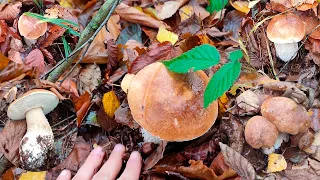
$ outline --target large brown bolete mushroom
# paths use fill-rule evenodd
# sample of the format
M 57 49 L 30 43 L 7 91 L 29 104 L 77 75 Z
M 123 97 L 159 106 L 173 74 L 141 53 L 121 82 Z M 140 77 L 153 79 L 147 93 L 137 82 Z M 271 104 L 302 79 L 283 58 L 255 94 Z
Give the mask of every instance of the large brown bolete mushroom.
M 26 92 L 22 97 L 21 97 L 13 102 L 9 107 L 7 113 L 8 117 L 12 120 L 21 120 L 26 118 L 27 127 L 27 131 L 20 143 L 20 149 L 19 147 L 21 165 L 25 170 L 33 171 L 46 170 L 48 167 L 49 160 L 52 156 L 54 152 L 54 138 L 53 133 L 45 115 L 54 109 L 58 105 L 59 100 L 55 94 L 50 91 L 37 89 Z
M 275 125 L 280 132 L 283 132 L 288 133 L 292 135 L 295 135 L 301 132 L 305 132 L 310 126 L 311 122 L 310 116 L 308 114 L 306 110 L 303 106 L 298 104 L 294 101 L 289 98 L 285 97 L 273 97 L 268 99 L 262 104 L 261 108 L 261 112 L 262 116 L 266 118 Z
M 279 132 L 274 124 L 273 124 L 265 118 L 261 116 L 254 116 L 248 121 L 245 127 L 245 138 L 247 143 L 252 147 L 256 149 L 263 148 L 267 148 L 272 147 L 275 143 L 279 134 Z
M 267 36 L 270 41 L 274 42 L 276 53 L 278 57 L 282 60 L 286 62 L 291 60 L 292 59 L 297 55 L 298 47 L 298 43 L 302 40 L 305 35 L 305 25 L 303 21 L 296 15 L 292 13 L 286 13 L 288 14 L 283 14 L 275 16 L 269 23 L 267 27 Z
M 27 39 L 32 40 L 38 39 L 40 36 L 44 35 L 47 29 L 47 22 L 42 22 L 38 19 L 23 14 L 19 17 L 18 24 L 19 33 Z
M 218 114 L 218 105 L 216 101 L 211 104 L 208 108 L 204 109 L 204 103 L 203 94 L 209 79 L 203 71 L 192 72 L 187 74 L 179 74 L 171 72 L 161 63 L 157 62 L 147 66 L 138 72 L 133 78 L 132 74 L 125 78 L 125 81 L 132 81 L 129 83 L 122 83 L 122 87 L 128 87 L 128 91 L 124 88 L 124 92 L 128 92 L 128 102 L 133 116 L 137 123 L 154 136 L 167 141 L 185 141 L 194 139 L 202 135 L 208 131 L 214 123 Z

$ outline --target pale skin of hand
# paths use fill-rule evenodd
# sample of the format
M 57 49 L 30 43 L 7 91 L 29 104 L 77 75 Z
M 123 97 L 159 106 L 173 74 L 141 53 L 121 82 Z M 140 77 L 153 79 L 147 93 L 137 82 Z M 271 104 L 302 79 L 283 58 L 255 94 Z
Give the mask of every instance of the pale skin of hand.
M 113 150 L 108 160 L 101 166 L 105 153 L 100 146 L 96 147 L 89 155 L 85 162 L 80 168 L 76 174 L 72 179 L 73 180 L 115 180 L 118 175 L 120 170 L 122 166 L 122 156 L 125 152 L 125 148 L 122 144 L 117 144 Z M 140 173 L 142 164 L 142 160 L 141 156 L 139 152 L 132 152 L 129 159 L 127 163 L 124 171 L 117 180 L 138 180 Z M 58 177 L 57 180 L 70 180 L 71 178 L 71 172 L 68 170 L 63 170 Z M 100 167 L 100 169 L 97 173 L 97 171 Z

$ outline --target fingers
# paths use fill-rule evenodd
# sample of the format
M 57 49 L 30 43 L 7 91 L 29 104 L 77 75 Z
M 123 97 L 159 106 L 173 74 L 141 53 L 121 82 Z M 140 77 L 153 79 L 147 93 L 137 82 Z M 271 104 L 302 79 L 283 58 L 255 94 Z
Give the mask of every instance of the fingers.
M 138 180 L 139 178 L 140 173 L 142 165 L 142 159 L 140 153 L 135 151 L 136 152 L 132 152 L 128 161 L 126 165 L 126 167 L 123 173 L 120 177 L 119 180 Z
M 93 177 L 93 180 L 98 180 L 102 179 L 107 180 L 114 180 L 117 176 L 121 168 L 122 164 L 122 155 L 123 155 L 125 151 L 125 147 L 121 144 L 117 144 L 113 150 L 109 158 L 106 163 L 102 166 L 98 173 Z
M 68 170 L 63 170 L 60 174 L 56 180 L 70 180 L 71 178 L 71 172 Z
M 95 174 L 97 169 L 100 167 L 104 156 L 104 151 L 103 153 L 102 147 L 98 146 L 91 152 L 85 162 L 78 171 L 76 175 L 74 176 L 73 180 L 91 180 L 94 175 Z

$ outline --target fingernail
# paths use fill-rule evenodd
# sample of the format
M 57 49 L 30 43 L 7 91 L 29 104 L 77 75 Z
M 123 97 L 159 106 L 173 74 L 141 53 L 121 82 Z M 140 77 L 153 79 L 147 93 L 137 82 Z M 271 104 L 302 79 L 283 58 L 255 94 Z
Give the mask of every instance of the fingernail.
M 115 151 L 120 152 L 124 152 L 125 151 L 125 147 L 121 144 L 116 144 L 114 148 Z
M 100 155 L 104 153 L 103 150 L 104 149 L 100 146 L 96 146 L 93 151 L 94 154 Z
M 130 158 L 137 159 L 137 160 L 141 160 L 141 156 L 139 152 L 137 151 L 133 151 L 130 156 Z
M 60 175 L 63 176 L 67 176 L 69 172 L 68 170 L 63 170 Z

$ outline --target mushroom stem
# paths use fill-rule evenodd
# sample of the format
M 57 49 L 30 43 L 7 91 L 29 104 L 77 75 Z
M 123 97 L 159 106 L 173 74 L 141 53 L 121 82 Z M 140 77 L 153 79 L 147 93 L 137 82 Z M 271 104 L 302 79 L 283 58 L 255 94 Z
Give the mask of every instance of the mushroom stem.
M 295 58 L 299 49 L 297 41 L 293 43 L 274 43 L 276 51 L 277 56 L 282 60 L 282 61 L 287 62 Z
M 29 110 L 30 111 L 26 112 L 27 132 L 21 141 L 20 148 L 20 152 L 22 167 L 27 170 L 45 170 L 48 165 L 48 160 L 54 152 L 54 137 L 52 132 L 51 127 L 46 118 L 41 107 L 40 107 Z

